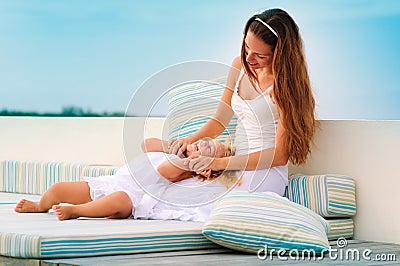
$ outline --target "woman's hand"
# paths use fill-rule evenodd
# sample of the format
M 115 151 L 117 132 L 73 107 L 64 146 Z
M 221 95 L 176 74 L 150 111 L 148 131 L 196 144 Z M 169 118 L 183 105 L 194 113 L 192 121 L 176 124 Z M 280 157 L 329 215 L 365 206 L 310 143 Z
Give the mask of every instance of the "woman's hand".
M 211 171 L 211 169 L 208 169 L 204 170 L 200 172 L 196 172 L 196 174 L 200 175 L 207 179 L 210 178 L 211 174 L 212 169 Z
M 207 170 L 212 168 L 211 165 L 214 160 L 214 158 L 212 157 L 197 155 L 193 156 L 191 156 L 187 159 L 186 164 L 190 170 L 195 172 L 199 174 L 200 173 Z
M 176 154 L 178 157 L 183 158 L 184 158 L 184 154 L 186 150 L 187 145 L 190 144 L 189 139 L 187 138 L 179 138 L 175 139 L 171 139 L 169 142 L 168 140 L 168 153 L 172 154 Z

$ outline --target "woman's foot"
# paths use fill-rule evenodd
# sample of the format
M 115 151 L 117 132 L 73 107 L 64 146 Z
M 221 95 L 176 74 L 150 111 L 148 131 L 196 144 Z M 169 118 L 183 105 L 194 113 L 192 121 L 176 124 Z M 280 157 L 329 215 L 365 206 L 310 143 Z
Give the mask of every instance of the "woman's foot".
M 67 206 L 53 205 L 53 207 L 52 208 L 57 216 L 57 217 L 60 221 L 64 220 L 73 219 L 80 217 L 74 214 L 74 210 L 76 206 Z
M 21 199 L 14 208 L 15 212 L 22 213 L 31 213 L 46 212 L 40 210 L 39 207 L 38 203 L 30 201 L 31 200 Z

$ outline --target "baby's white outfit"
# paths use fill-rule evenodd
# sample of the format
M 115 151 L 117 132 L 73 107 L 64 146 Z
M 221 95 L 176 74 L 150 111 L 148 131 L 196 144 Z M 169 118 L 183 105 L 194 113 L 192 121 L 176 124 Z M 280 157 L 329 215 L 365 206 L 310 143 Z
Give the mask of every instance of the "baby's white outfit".
M 226 187 L 217 180 L 209 181 L 201 181 L 194 177 L 173 183 L 162 177 L 157 171 L 157 167 L 165 161 L 179 159 L 177 155 L 158 152 L 144 153 L 136 157 L 130 162 L 119 169 L 114 175 L 110 175 L 97 177 L 85 177 L 84 181 L 88 182 L 90 189 L 91 199 L 96 200 L 117 191 L 123 191 L 130 197 L 133 207 L 132 218 L 141 219 L 176 219 L 188 221 L 204 221 L 208 218 L 212 205 L 213 201 L 227 192 Z

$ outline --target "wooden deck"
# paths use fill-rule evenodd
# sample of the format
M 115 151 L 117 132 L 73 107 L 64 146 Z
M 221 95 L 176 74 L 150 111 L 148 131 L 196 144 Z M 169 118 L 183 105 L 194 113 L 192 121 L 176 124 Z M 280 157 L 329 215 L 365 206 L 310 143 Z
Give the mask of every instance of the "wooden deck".
M 330 242 L 332 249 L 338 249 L 330 254 L 325 254 L 324 259 L 316 258 L 301 258 L 295 259 L 288 256 L 284 256 L 280 258 L 276 255 L 271 258 L 268 256 L 265 260 L 259 259 L 256 255 L 241 253 L 223 248 L 217 249 L 199 250 L 168 252 L 138 254 L 118 256 L 87 257 L 85 258 L 61 259 L 44 260 L 24 259 L 9 258 L 0 256 L 0 265 L 47 265 L 51 266 L 56 265 L 123 265 L 219 265 L 290 265 L 294 264 L 299 265 L 319 264 L 330 265 L 400 265 L 400 244 L 394 244 L 368 241 L 352 240 L 348 240 L 348 246 L 340 248 L 336 245 L 336 241 Z M 359 258 L 357 258 L 357 252 L 359 252 Z

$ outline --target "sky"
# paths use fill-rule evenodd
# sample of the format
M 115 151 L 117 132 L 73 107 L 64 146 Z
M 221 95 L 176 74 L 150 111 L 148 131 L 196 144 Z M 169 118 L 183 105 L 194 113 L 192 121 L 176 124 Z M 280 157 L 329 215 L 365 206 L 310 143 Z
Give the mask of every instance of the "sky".
M 317 104 L 317 117 L 321 119 L 358 119 L 383 120 L 400 119 L 400 0 L 300 0 L 260 1 L 256 0 L 240 1 L 236 0 L 168 1 L 89 0 L 85 1 L 71 0 L 0 0 L 0 109 L 46 112 L 59 112 L 65 106 L 76 106 L 96 112 L 124 112 L 136 92 L 157 73 L 177 64 L 194 61 L 211 61 L 228 66 L 240 52 L 243 27 L 249 17 L 266 9 L 276 7 L 286 10 L 295 20 L 301 29 L 311 82 Z M 155 92 L 147 90 L 142 97 L 146 101 L 146 93 L 150 95 Z

